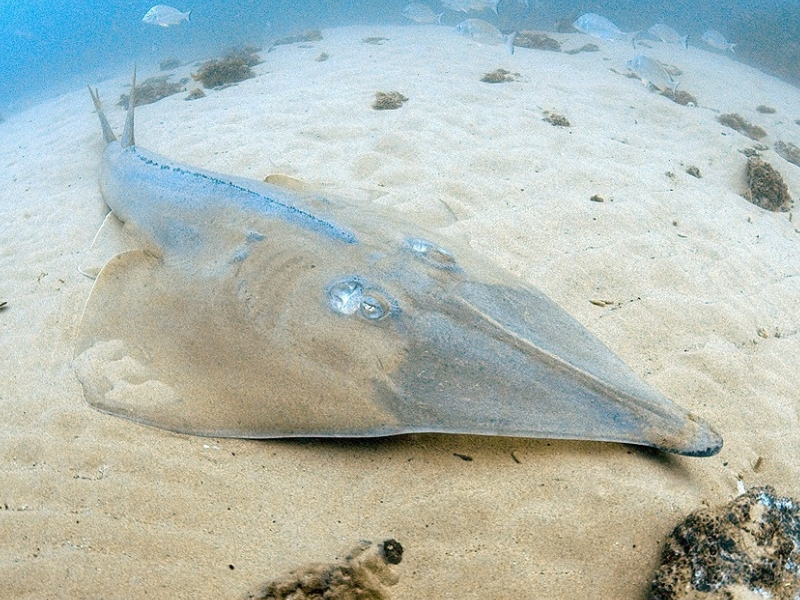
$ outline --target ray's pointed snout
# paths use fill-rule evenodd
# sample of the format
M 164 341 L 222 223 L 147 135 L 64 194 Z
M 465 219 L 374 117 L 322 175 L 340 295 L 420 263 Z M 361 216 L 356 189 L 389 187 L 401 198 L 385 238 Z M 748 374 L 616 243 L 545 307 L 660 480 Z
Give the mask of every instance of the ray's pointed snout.
M 418 428 L 439 431 L 544 438 L 584 439 L 639 444 L 689 456 L 710 456 L 720 451 L 723 439 L 704 422 L 641 381 L 618 357 L 561 308 L 535 289 L 509 287 L 464 280 L 433 310 L 419 310 L 407 358 L 393 381 L 407 399 L 407 412 L 399 417 L 405 421 L 419 420 Z

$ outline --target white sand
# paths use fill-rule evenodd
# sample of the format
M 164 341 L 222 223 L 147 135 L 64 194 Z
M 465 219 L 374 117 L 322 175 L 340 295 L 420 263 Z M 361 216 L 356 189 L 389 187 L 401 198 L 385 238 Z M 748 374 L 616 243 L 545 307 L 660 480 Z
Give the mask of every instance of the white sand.
M 308 561 L 329 561 L 361 539 L 398 538 L 407 550 L 393 598 L 641 598 L 657 564 L 663 538 L 690 510 L 729 501 L 741 477 L 747 486 L 772 483 L 781 494 L 799 496 L 800 236 L 787 214 L 768 213 L 744 200 L 744 149 L 754 142 L 716 122 L 717 112 L 737 112 L 771 133 L 764 141 L 800 142 L 799 90 L 719 54 L 658 44 L 647 53 L 684 70 L 681 87 L 697 96 L 702 108 L 679 106 L 621 75 L 632 48 L 578 36 L 559 35 L 566 50 L 594 40 L 602 52 L 574 56 L 521 49 L 513 56 L 433 27 L 331 29 L 320 43 L 276 47 L 256 69 L 259 77 L 188 103 L 181 94 L 137 110 L 137 144 L 194 166 L 255 178 L 281 172 L 358 201 L 391 205 L 434 227 L 445 227 L 506 268 L 540 288 L 594 332 L 655 387 L 712 422 L 726 439 L 722 453 L 708 460 L 674 457 L 615 444 L 430 435 L 361 442 L 263 442 L 189 437 L 149 428 L 99 413 L 86 405 L 71 368 L 71 341 L 93 281 L 77 272 L 104 214 L 97 182 L 103 141 L 86 89 L 49 101 L 0 125 L 0 298 L 9 304 L 0 314 L 3 347 L 0 395 L 0 596 L 11 598 L 241 598 L 261 582 Z M 128 75 L 98 85 L 117 132 L 125 116 L 115 104 Z M 397 112 L 369 108 L 377 90 L 402 92 L 411 100 Z M 800 170 L 769 151 L 763 156 L 782 172 L 792 192 L 800 196 Z M 492 86 L 477 80 L 498 66 L 522 74 L 518 82 Z M 565 115 L 574 126 L 560 129 L 541 120 L 546 109 Z M 366 36 L 387 36 L 383 46 L 363 44 Z M 772 116 L 754 111 L 762 103 L 778 109 Z M 689 164 L 702 170 L 701 180 L 684 172 Z M 619 303 L 601 309 L 591 298 Z

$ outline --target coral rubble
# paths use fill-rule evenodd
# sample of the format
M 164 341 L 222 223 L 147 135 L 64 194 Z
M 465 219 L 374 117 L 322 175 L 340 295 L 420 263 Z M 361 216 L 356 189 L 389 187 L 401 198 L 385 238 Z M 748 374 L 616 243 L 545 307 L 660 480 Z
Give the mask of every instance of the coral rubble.
M 481 82 L 490 83 L 500 83 L 516 81 L 519 76 L 519 73 L 511 73 L 510 71 L 500 68 L 487 73 L 480 79 Z
M 791 142 L 787 143 L 780 141 L 776 141 L 774 148 L 776 153 L 789 162 L 798 166 L 800 166 L 800 148 Z
M 788 210 L 792 202 L 788 189 L 779 172 L 768 163 L 757 157 L 749 157 L 747 165 L 748 200 L 760 207 L 769 210 L 779 212 Z
M 543 120 L 549 123 L 554 126 L 565 127 L 570 127 L 571 125 L 570 121 L 565 116 L 555 113 L 545 111 L 545 116 Z
M 767 132 L 759 126 L 751 124 L 740 115 L 735 113 L 725 113 L 716 118 L 718 122 L 725 126 L 733 129 L 754 140 L 758 140 L 766 136 Z
M 402 559 L 403 549 L 399 542 L 390 539 L 378 544 L 363 542 L 351 550 L 344 560 L 333 564 L 312 564 L 295 570 L 286 575 L 266 584 L 258 593 L 249 597 L 258 600 L 384 600 L 389 598 L 387 587 L 395 585 L 400 579 L 391 567 L 400 563 Z
M 531 31 L 519 31 L 514 40 L 514 46 L 549 51 L 561 52 L 561 46 L 558 41 L 545 34 Z
M 371 107 L 377 110 L 391 110 L 399 108 L 409 99 L 396 91 L 387 93 L 378 91 L 375 95 L 375 100 Z
M 662 563 L 652 583 L 648 598 L 654 600 L 725 600 L 737 598 L 771 598 L 775 600 L 788 600 L 800 597 L 800 506 L 790 498 L 778 497 L 772 487 L 752 488 L 728 504 L 716 509 L 703 509 L 689 515 L 669 536 L 662 555 Z

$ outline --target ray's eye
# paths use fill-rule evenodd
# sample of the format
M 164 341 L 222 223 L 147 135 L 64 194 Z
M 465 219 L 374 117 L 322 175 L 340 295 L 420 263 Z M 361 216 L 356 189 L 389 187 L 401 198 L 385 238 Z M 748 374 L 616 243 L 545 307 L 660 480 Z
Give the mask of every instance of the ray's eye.
M 382 320 L 399 309 L 394 302 L 379 290 L 366 286 L 364 282 L 355 276 L 335 282 L 329 288 L 327 294 L 329 305 L 335 312 L 346 315 L 358 314 L 363 318 L 373 322 Z
M 361 315 L 367 319 L 375 321 L 384 318 L 390 312 L 390 306 L 386 299 L 374 291 L 370 293 L 366 294 L 361 301 L 360 310 Z
M 416 238 L 409 238 L 406 242 L 408 248 L 416 255 L 432 265 L 442 269 L 450 270 L 454 270 L 458 268 L 455 258 L 449 251 L 427 240 Z

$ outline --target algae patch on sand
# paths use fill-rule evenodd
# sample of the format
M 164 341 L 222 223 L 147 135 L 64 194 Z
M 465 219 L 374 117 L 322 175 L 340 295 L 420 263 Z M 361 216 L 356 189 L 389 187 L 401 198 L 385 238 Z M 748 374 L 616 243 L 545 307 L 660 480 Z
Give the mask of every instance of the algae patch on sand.
M 177 82 L 169 82 L 170 75 L 164 75 L 162 76 L 152 77 L 137 85 L 136 94 L 136 106 L 140 106 L 150 104 L 169 96 L 186 90 L 185 81 Z M 117 104 L 127 109 L 130 97 L 130 94 L 122 94 Z
M 204 88 L 219 88 L 246 80 L 255 77 L 252 67 L 262 62 L 257 53 L 261 48 L 247 47 L 228 51 L 221 59 L 214 59 L 202 64 L 196 73 L 191 74 L 194 80 L 202 82 Z

